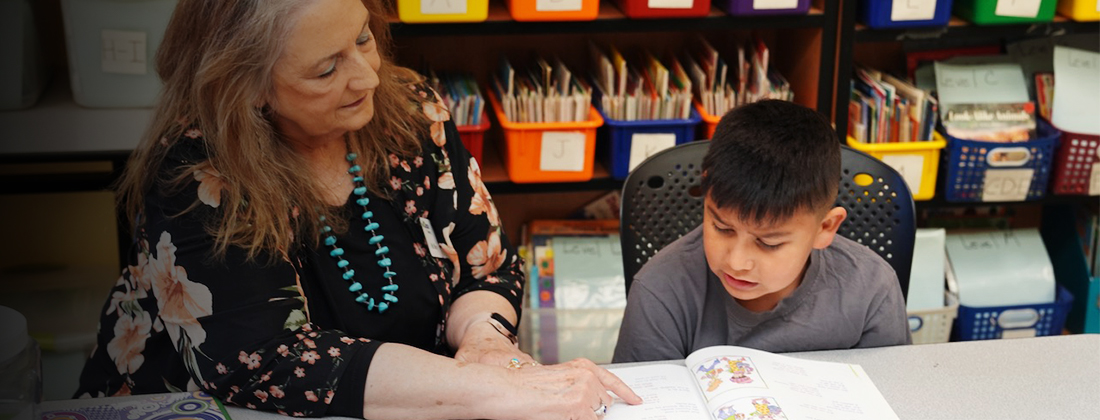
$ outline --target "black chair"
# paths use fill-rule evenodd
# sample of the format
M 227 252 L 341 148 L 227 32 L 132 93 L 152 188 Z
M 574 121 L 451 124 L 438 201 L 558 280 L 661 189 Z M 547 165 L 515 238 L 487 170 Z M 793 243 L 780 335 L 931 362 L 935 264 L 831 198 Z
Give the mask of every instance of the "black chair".
M 620 231 L 625 282 L 627 293 L 637 271 L 661 249 L 701 224 L 703 213 L 703 195 L 700 187 L 701 163 L 709 145 L 708 141 L 698 141 L 668 149 L 654 155 L 637 166 L 625 180 L 622 195 Z M 903 296 L 907 294 L 915 236 L 915 212 L 912 197 L 901 175 L 880 160 L 842 145 L 842 172 L 836 204 L 848 210 L 848 216 L 838 230 L 838 234 L 865 245 L 884 258 L 897 273 Z
M 622 194 L 620 218 L 620 233 L 626 291 L 628 292 L 634 276 L 640 268 L 662 248 L 689 232 L 702 223 L 703 211 L 703 196 L 701 186 L 701 163 L 709 147 L 710 141 L 695 141 L 667 149 L 651 156 L 632 170 L 624 182 Z
M 871 156 L 842 145 L 842 173 L 836 205 L 846 208 L 848 214 L 837 234 L 869 247 L 887 261 L 896 272 L 903 296 L 907 297 L 916 231 L 915 206 L 909 189 L 902 176 L 890 166 Z

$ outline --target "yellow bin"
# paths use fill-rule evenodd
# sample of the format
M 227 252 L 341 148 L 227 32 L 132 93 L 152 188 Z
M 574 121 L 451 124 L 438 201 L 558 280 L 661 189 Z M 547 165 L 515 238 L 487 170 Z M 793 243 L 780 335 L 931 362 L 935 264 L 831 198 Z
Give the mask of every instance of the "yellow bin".
M 1096 0 L 1060 0 L 1057 5 L 1057 12 L 1076 21 L 1096 21 L 1100 20 L 1100 3 Z
M 481 22 L 486 20 L 488 15 L 488 0 L 451 0 L 447 1 L 435 0 L 397 0 L 398 16 L 399 20 L 406 23 L 470 22 Z
M 909 187 L 914 200 L 928 200 L 934 197 L 940 152 L 946 145 L 946 140 L 937 132 L 933 132 L 933 141 L 918 142 L 870 144 L 859 142 L 849 136 L 846 143 L 854 149 L 864 152 L 888 164 L 902 175 Z

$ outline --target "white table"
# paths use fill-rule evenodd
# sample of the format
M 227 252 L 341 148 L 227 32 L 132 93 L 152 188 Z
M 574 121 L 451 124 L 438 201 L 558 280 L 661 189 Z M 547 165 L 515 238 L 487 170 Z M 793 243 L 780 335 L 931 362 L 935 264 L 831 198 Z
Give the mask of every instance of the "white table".
M 859 364 L 863 367 L 898 416 L 903 420 L 944 419 L 1096 419 L 1100 413 L 1100 335 L 1091 334 L 1020 339 L 903 346 L 882 348 L 793 353 L 788 355 L 816 360 Z M 288 418 L 274 414 L 232 407 L 227 407 L 233 420 L 280 420 Z M 48 410 L 52 404 L 48 402 L 42 407 Z M 83 400 L 93 404 L 97 400 Z

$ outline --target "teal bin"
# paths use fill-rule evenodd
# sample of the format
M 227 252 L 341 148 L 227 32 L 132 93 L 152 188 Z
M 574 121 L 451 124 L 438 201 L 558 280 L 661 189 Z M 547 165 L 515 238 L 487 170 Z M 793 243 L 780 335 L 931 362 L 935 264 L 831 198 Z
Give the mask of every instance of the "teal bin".
M 1042 231 L 1043 240 L 1052 263 L 1057 283 L 1068 290 L 1075 297 L 1064 326 L 1072 333 L 1100 333 L 1100 275 L 1089 272 L 1089 264 L 1083 251 L 1083 243 L 1095 239 L 1088 237 L 1091 226 L 1084 219 L 1088 216 L 1077 213 L 1072 206 L 1049 206 L 1043 210 Z M 1082 237 L 1082 230 L 1086 236 Z

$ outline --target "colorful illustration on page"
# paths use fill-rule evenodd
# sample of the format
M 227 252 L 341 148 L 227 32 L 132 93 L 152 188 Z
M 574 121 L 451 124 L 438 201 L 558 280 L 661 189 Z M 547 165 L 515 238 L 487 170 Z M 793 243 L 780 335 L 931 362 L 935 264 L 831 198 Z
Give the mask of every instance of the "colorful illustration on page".
M 750 387 L 767 387 L 759 375 L 755 366 L 748 357 L 740 356 L 723 356 L 710 359 L 696 366 L 695 372 L 699 381 L 701 389 L 705 390 L 705 396 L 709 400 L 715 395 L 737 388 Z
M 713 413 L 718 420 L 788 420 L 782 409 L 774 399 L 769 397 L 749 397 L 736 400 L 727 405 L 723 406 Z

